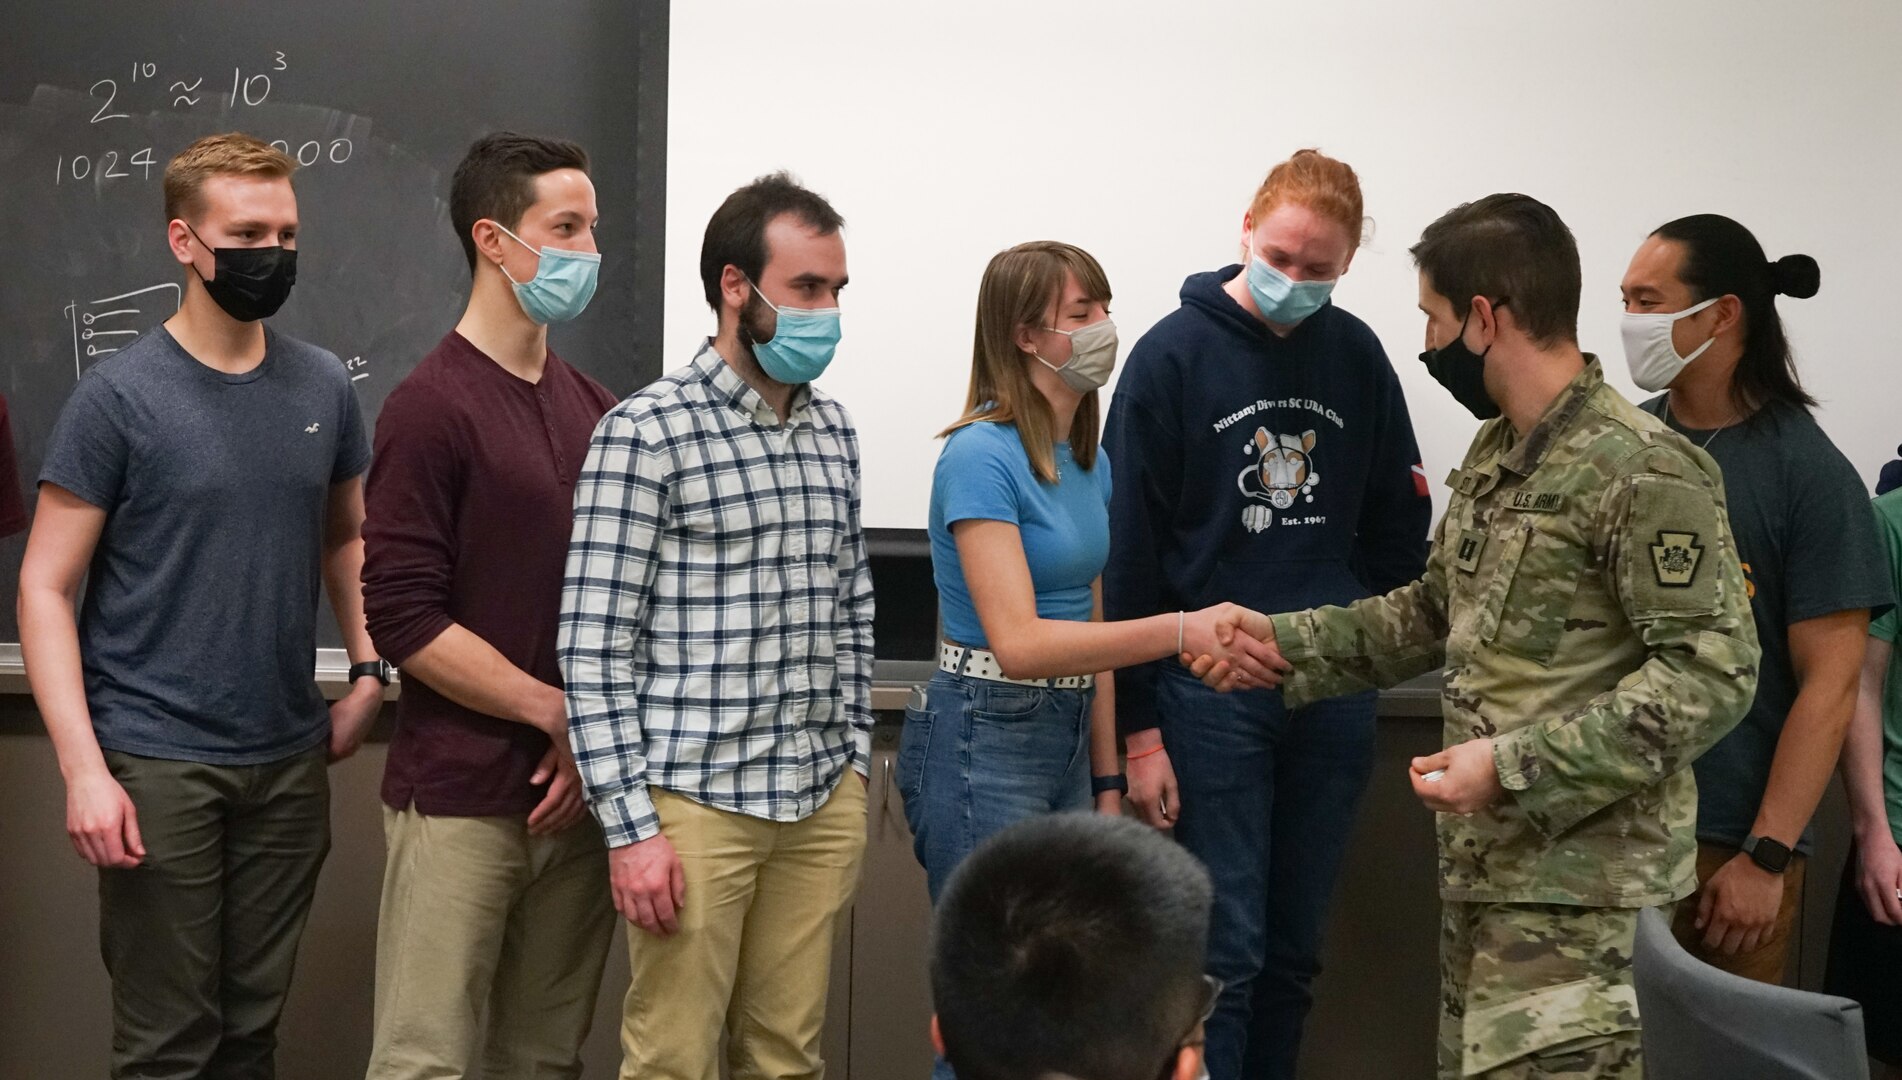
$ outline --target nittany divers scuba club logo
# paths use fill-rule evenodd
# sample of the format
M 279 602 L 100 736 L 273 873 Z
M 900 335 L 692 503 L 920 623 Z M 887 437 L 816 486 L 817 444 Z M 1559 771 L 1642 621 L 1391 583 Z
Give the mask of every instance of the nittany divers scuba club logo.
M 1273 510 L 1287 511 L 1299 500 L 1313 501 L 1312 491 L 1320 480 L 1312 455 L 1317 439 L 1315 431 L 1309 429 L 1298 436 L 1287 434 L 1277 435 L 1258 427 L 1251 443 L 1244 444 L 1244 450 L 1256 459 L 1237 476 L 1238 488 L 1252 502 L 1243 509 L 1242 524 L 1251 532 L 1263 532 L 1273 524 Z

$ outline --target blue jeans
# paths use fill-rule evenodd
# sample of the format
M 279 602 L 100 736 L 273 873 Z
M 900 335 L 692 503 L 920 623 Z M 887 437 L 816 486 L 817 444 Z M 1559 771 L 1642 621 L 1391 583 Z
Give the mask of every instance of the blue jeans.
M 925 871 L 934 907 L 953 870 L 980 842 L 1013 823 L 1046 812 L 1088 810 L 1091 806 L 1088 743 L 1092 690 L 1034 688 L 940 671 L 928 683 L 924 709 L 908 708 L 897 761 L 897 776 L 917 856 Z
M 1212 1080 L 1293 1080 L 1304 1018 L 1311 1006 L 1328 906 L 1373 761 L 1375 695 L 1370 692 L 1325 701 L 1290 712 L 1277 691 L 1250 691 L 1221 695 L 1209 690 L 1185 672 L 1171 668 L 1160 674 L 1157 690 L 1158 721 L 1182 794 L 1176 837 L 1207 866 L 1215 887 L 1207 969 L 1227 985 L 1206 1028 L 1207 1069 Z
M 1043 813 L 1088 810 L 1092 805 L 1088 746 L 1093 690 L 1033 688 L 940 671 L 927 684 L 925 708 L 907 708 L 897 763 L 898 781 L 917 857 L 926 871 L 928 889 L 934 908 L 954 869 L 984 840 L 1014 823 Z M 932 1080 L 956 1080 L 951 1066 L 941 1057 L 935 1060 Z

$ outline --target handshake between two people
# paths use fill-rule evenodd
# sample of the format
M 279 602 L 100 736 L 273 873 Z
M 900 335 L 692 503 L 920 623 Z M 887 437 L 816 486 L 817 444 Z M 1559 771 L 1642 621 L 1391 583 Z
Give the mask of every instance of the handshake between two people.
M 1178 661 L 1207 686 L 1219 692 L 1249 689 L 1271 689 L 1279 686 L 1291 667 L 1278 650 L 1271 617 L 1229 602 L 1182 614 L 1182 650 Z
M 1178 660 L 1209 688 L 1222 692 L 1244 689 L 1277 687 L 1292 666 L 1280 654 L 1270 617 L 1238 605 L 1222 604 L 1185 615 L 1183 651 Z M 1468 818 L 1498 802 L 1504 794 L 1489 738 L 1477 738 L 1411 761 L 1408 778 L 1416 796 L 1429 809 Z

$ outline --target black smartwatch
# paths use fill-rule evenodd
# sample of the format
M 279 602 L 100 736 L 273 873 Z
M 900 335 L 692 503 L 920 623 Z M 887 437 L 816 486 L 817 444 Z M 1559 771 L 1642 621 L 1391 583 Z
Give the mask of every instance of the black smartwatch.
M 348 681 L 352 684 L 363 677 L 372 677 L 385 687 L 389 685 L 393 668 L 387 661 L 379 658 L 374 660 L 353 664 L 348 670 Z
M 1793 853 L 1791 848 L 1774 839 L 1768 837 L 1748 836 L 1742 845 L 1742 850 L 1757 866 L 1773 874 L 1782 874 L 1788 869 Z
M 1120 773 L 1106 776 L 1092 776 L 1091 781 L 1092 797 L 1110 791 L 1128 794 L 1128 784 L 1126 776 Z

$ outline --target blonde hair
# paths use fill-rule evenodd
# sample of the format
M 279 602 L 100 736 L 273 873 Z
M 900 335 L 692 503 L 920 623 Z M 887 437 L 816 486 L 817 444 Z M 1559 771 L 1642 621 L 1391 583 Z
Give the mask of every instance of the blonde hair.
M 1348 235 L 1351 249 L 1361 245 L 1364 220 L 1362 194 L 1356 173 L 1350 166 L 1315 149 L 1303 149 L 1270 170 L 1254 196 L 1250 211 L 1252 219 L 1256 224 L 1277 206 L 1288 203 L 1304 206 L 1324 218 L 1341 225 Z
M 940 433 L 940 438 L 977 422 L 1014 422 L 1034 473 L 1047 484 L 1059 479 L 1053 448 L 1055 417 L 1048 401 L 1032 382 L 1025 364 L 1027 356 L 1015 343 L 1021 328 L 1045 326 L 1045 312 L 1060 299 L 1067 280 L 1073 276 L 1089 300 L 1108 304 L 1112 296 L 1107 278 L 1099 263 L 1081 248 L 1055 241 L 1037 241 L 1017 245 L 994 256 L 985 270 L 978 297 L 971 376 L 964 416 Z M 1099 442 L 1098 392 L 1085 393 L 1075 413 L 1067 439 L 1073 459 L 1086 470 L 1094 468 Z
M 297 167 L 296 162 L 287 154 L 251 136 L 236 131 L 199 139 L 174 156 L 166 167 L 163 180 L 164 206 L 168 221 L 202 213 L 204 208 L 202 193 L 204 183 L 213 176 L 236 175 L 270 178 L 289 178 Z

